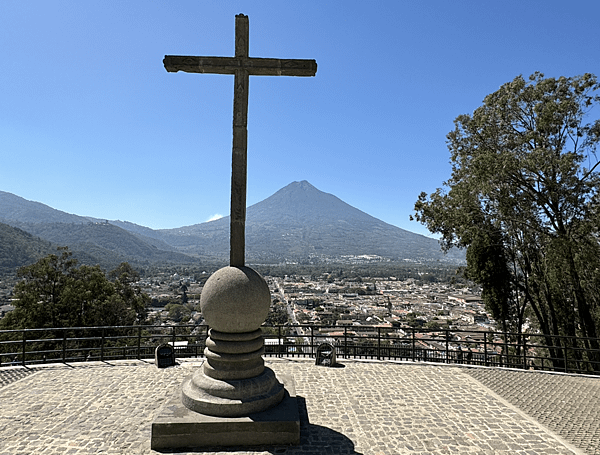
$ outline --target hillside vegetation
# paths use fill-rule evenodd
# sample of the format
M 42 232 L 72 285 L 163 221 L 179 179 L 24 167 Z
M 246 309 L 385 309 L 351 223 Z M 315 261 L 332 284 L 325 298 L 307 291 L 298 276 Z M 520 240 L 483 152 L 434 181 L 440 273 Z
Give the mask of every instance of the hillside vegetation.
M 5 273 L 12 273 L 19 267 L 32 263 L 44 256 L 51 253 L 54 249 L 49 241 L 42 239 L 22 230 L 0 222 L 0 272 Z
M 353 207 L 333 195 L 319 190 L 306 181 L 291 183 L 263 201 L 248 207 L 246 225 L 246 261 L 253 264 L 303 263 L 308 265 L 327 264 L 332 262 L 355 263 L 358 256 L 373 256 L 368 261 L 464 264 L 464 252 L 452 251 L 445 255 L 441 250 L 438 241 L 388 224 Z M 106 221 L 69 214 L 6 192 L 0 192 L 0 221 L 60 246 L 69 246 L 82 263 L 98 263 L 109 269 L 124 261 L 139 265 L 160 264 L 203 264 L 226 263 L 229 257 L 229 217 L 210 222 L 166 230 L 155 230 L 124 221 Z M 77 251 L 85 252 L 89 257 L 83 257 Z

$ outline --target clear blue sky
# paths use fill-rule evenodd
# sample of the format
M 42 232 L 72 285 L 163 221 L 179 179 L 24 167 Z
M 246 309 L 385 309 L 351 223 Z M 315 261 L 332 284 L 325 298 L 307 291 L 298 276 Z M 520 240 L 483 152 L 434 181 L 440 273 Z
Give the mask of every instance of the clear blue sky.
M 573 76 L 589 72 L 600 76 L 600 0 L 542 1 L 280 1 L 40 1 L 0 0 L 0 189 L 72 213 L 100 218 L 125 220 L 153 228 L 171 228 L 203 222 L 218 214 L 229 215 L 233 76 L 165 72 L 162 61 L 165 54 L 233 56 L 235 14 L 246 13 L 250 20 L 250 56 L 317 59 L 318 71 L 315 78 L 251 77 L 248 128 L 248 206 L 257 203 L 293 181 L 303 180 L 382 220 L 410 231 L 428 234 L 424 227 L 408 219 L 420 191 L 432 192 L 451 175 L 445 138 L 458 114 L 473 112 L 487 95 L 518 75 L 540 71 L 549 76 Z

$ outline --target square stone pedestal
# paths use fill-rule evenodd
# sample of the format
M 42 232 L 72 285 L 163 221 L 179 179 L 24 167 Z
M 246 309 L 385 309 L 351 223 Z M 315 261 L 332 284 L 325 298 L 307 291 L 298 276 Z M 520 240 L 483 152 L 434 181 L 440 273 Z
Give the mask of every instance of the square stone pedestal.
M 230 446 L 283 445 L 300 444 L 300 422 L 294 382 L 290 375 L 278 375 L 279 381 L 283 382 L 286 392 L 283 400 L 279 405 L 268 410 L 245 417 L 216 417 L 204 415 L 193 411 L 182 405 L 180 392 L 165 404 L 152 424 L 151 449 L 203 447 L 213 446 L 218 447 Z

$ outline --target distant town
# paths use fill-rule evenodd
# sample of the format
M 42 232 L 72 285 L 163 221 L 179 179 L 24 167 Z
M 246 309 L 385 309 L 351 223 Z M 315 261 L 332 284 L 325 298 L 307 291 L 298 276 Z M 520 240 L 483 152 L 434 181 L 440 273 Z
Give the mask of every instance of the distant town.
M 364 277 L 340 278 L 331 273 L 317 275 L 287 275 L 283 277 L 265 276 L 271 292 L 271 309 L 264 326 L 264 332 L 268 335 L 270 326 L 287 328 L 286 335 L 293 338 L 307 336 L 305 324 L 318 328 L 318 334 L 334 340 L 345 335 L 355 337 L 369 337 L 379 333 L 393 339 L 401 339 L 409 336 L 409 330 L 415 327 L 427 330 L 428 334 L 421 344 L 423 349 L 438 349 L 438 346 L 428 346 L 438 331 L 450 330 L 469 333 L 469 339 L 473 341 L 481 340 L 487 333 L 497 330 L 496 323 L 485 310 L 479 290 L 465 285 L 436 282 L 424 282 L 414 278 L 400 279 L 393 277 Z M 152 299 L 149 316 L 151 323 L 159 325 L 189 324 L 203 327 L 204 321 L 200 309 L 200 296 L 203 282 L 208 278 L 209 274 L 201 276 L 186 276 L 175 273 L 170 275 L 163 274 L 142 279 L 138 284 Z M 461 349 L 461 336 L 453 338 L 450 349 Z M 462 346 L 469 348 L 468 342 Z
M 286 275 L 282 278 L 266 276 L 272 295 L 272 306 L 269 321 L 275 325 L 294 324 L 329 325 L 358 327 L 364 325 L 384 327 L 388 329 L 417 326 L 432 328 L 442 328 L 492 330 L 496 328 L 495 323 L 485 311 L 479 290 L 465 285 L 434 282 L 420 282 L 412 277 L 407 279 L 372 277 L 337 278 L 331 272 L 318 275 Z M 149 309 L 149 318 L 153 323 L 176 324 L 180 323 L 199 324 L 203 322 L 200 310 L 200 296 L 203 283 L 211 274 L 188 276 L 177 274 L 160 273 L 155 276 L 142 278 L 137 284 L 153 300 Z M 4 312 L 10 310 L 10 286 L 1 282 Z M 276 318 L 284 312 L 287 318 Z
M 410 266 L 395 267 L 382 264 L 378 256 L 348 256 L 343 264 L 331 265 L 325 272 L 323 268 L 298 265 L 283 265 L 284 269 L 268 268 L 261 271 L 271 290 L 271 308 L 263 328 L 268 341 L 268 334 L 287 337 L 291 343 L 300 344 L 309 331 L 334 343 L 342 337 L 367 341 L 381 335 L 392 344 L 402 344 L 404 339 L 415 336 L 414 329 L 418 329 L 418 349 L 440 350 L 435 341 L 437 335 L 448 343 L 448 330 L 453 333 L 446 348 L 452 350 L 472 350 L 477 352 L 484 337 L 495 344 L 502 341 L 493 333 L 500 329 L 485 310 L 479 288 L 466 280 L 452 267 Z M 196 267 L 150 268 L 144 270 L 135 286 L 150 297 L 146 324 L 161 326 L 184 325 L 192 327 L 189 333 L 200 333 L 206 329 L 200 306 L 202 287 L 211 274 L 211 269 L 204 271 Z M 0 317 L 12 310 L 11 288 L 16 284 L 14 275 L 12 280 L 5 279 L 0 284 Z M 381 271 L 389 271 L 385 268 L 397 276 L 387 276 Z

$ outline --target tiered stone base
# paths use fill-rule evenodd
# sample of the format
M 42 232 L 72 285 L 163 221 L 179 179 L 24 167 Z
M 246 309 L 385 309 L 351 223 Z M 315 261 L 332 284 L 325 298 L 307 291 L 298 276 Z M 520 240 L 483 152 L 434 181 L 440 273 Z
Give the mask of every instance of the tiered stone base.
M 152 424 L 151 449 L 206 447 L 274 445 L 285 445 L 300 444 L 300 421 L 294 383 L 291 376 L 283 375 L 278 378 L 284 383 L 284 395 L 282 401 L 276 406 L 265 411 L 241 417 L 219 417 L 202 414 L 191 410 L 182 404 L 181 398 L 178 394 L 165 404 Z
M 223 417 L 238 417 L 264 411 L 278 404 L 284 398 L 284 388 L 271 369 L 265 368 L 262 356 L 264 346 L 261 329 L 247 333 L 225 333 L 210 329 L 205 351 L 206 360 L 201 368 L 191 377 L 184 381 L 182 388 L 182 402 L 188 409 L 207 415 Z
M 283 398 L 285 390 L 276 378 L 274 372 L 269 368 L 265 368 L 262 374 L 256 377 L 248 379 L 223 381 L 214 379 L 201 374 L 196 374 L 185 380 L 182 386 L 182 403 L 188 408 L 196 412 L 213 416 L 230 417 L 243 416 L 262 411 L 277 405 Z

